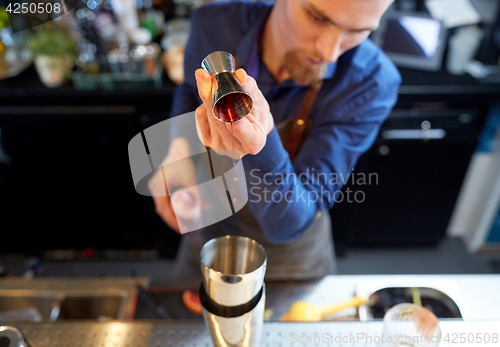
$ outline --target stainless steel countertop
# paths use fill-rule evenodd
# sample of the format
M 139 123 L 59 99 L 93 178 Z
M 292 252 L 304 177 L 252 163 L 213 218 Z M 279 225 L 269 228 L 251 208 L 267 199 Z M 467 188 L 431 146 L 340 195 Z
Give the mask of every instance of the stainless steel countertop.
M 296 300 L 306 300 L 315 305 L 321 305 L 338 302 L 350 299 L 354 293 L 364 296 L 368 296 L 372 293 L 384 287 L 431 287 L 443 292 L 456 302 L 460 309 L 464 320 L 500 320 L 500 275 L 338 275 L 326 277 L 319 281 L 309 282 L 266 282 L 266 308 L 273 310 L 272 322 L 278 320 Z M 127 309 L 134 310 L 130 305 L 134 304 L 135 289 L 134 285 L 138 282 L 147 286 L 147 280 L 138 278 L 106 278 L 102 279 L 80 278 L 72 278 L 49 279 L 38 278 L 34 280 L 12 279 L 0 280 L 0 289 L 21 290 L 26 293 L 30 291 L 60 291 L 65 289 L 76 293 L 80 291 L 90 290 L 94 291 L 99 288 L 114 288 L 118 290 L 126 289 L 134 295 L 127 295 Z M 356 314 L 355 309 L 342 311 L 342 316 Z M 169 287 L 170 292 L 176 288 Z M 161 294 L 156 291 L 159 298 Z
M 213 346 L 210 336 L 203 322 L 157 321 L 129 322 L 115 321 L 113 322 L 68 322 L 31 324 L 11 322 L 10 325 L 14 326 L 21 330 L 32 347 L 196 347 L 208 347 Z M 307 323 L 264 323 L 261 347 L 338 346 L 380 346 L 376 339 L 382 337 L 383 324 L 380 320 L 369 322 L 329 322 Z M 440 346 L 499 346 L 492 341 L 493 334 L 500 335 L 500 321 L 466 321 L 440 320 L 439 324 L 441 329 L 442 337 Z M 296 343 L 299 337 L 314 339 L 314 335 L 320 339 L 315 343 Z M 477 337 L 481 336 L 483 340 L 488 334 L 489 343 L 478 343 Z M 464 334 L 465 343 L 460 343 L 460 334 Z
M 31 307 L 36 307 L 40 311 L 42 319 L 56 320 L 64 302 L 73 298 L 73 311 L 82 309 L 91 311 L 88 306 L 110 307 L 116 305 L 116 312 L 110 318 L 119 319 L 128 319 L 133 318 L 136 306 L 137 292 L 136 284 L 146 288 L 150 285 L 148 278 L 34 278 L 30 279 L 18 278 L 0 279 L 0 312 L 2 308 L 6 311 Z M 89 298 L 82 302 L 81 298 Z M 112 297 L 116 300 L 108 300 Z

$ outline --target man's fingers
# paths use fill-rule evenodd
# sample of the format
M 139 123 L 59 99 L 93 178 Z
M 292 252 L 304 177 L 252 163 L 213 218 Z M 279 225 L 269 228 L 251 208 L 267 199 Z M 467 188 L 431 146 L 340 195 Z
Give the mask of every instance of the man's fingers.
M 207 105 L 211 105 L 212 101 L 212 77 L 208 72 L 200 68 L 195 71 L 195 77 L 197 85 L 198 93 L 203 102 L 207 104 Z
M 247 75 L 248 76 L 246 72 L 243 68 L 238 68 L 240 69 L 236 70 L 235 74 L 239 81 L 245 86 L 247 82 L 246 77 L 247 79 Z
M 198 137 L 201 143 L 206 147 L 210 147 L 209 142 L 208 143 L 205 139 L 205 136 L 203 135 L 201 130 L 197 118 L 196 121 L 196 129 Z
M 206 108 L 202 105 L 195 110 L 197 132 L 200 139 L 203 144 L 214 149 L 219 149 L 230 148 L 229 145 L 232 144 L 230 136 L 231 136 L 231 132 L 227 129 L 226 124 L 216 119 L 212 116 L 207 114 Z M 239 142 L 235 140 L 235 149 L 242 145 Z
M 200 68 L 195 71 L 195 76 L 197 84 L 198 93 L 206 109 L 207 113 L 207 117 L 213 127 L 220 127 L 222 126 L 221 122 L 217 120 L 213 114 L 212 106 L 213 100 L 213 91 L 217 89 L 217 83 L 215 78 L 203 69 Z
M 238 79 L 243 85 L 248 92 L 252 94 L 255 90 L 257 86 L 255 79 L 247 74 L 245 70 L 243 68 L 239 68 L 241 69 L 236 70 L 235 74 Z
M 155 211 L 163 220 L 169 227 L 178 233 L 180 233 L 180 229 L 178 224 L 177 219 L 173 210 L 169 196 L 152 196 L 155 204 Z
M 241 143 L 245 143 L 245 152 L 253 155 L 259 153 L 264 146 L 266 142 L 266 136 L 260 125 L 256 122 L 252 122 L 246 118 L 249 116 L 239 121 L 246 123 L 239 127 L 234 129 L 234 134 L 235 138 Z
M 171 204 L 163 174 L 163 168 L 157 172 L 152 179 L 148 183 L 149 189 L 152 195 L 155 206 L 155 210 L 156 212 L 170 228 L 179 233 L 181 233 Z
M 201 136 L 202 143 L 206 146 L 211 143 L 211 131 L 207 113 L 204 105 L 200 105 L 195 111 L 197 130 L 199 130 L 198 136 L 202 135 Z
M 210 125 L 211 135 L 211 139 L 213 143 L 216 137 L 215 133 L 218 132 L 222 134 L 228 131 L 225 122 L 221 121 L 214 116 L 212 111 L 211 104 L 205 104 L 207 115 L 207 119 Z

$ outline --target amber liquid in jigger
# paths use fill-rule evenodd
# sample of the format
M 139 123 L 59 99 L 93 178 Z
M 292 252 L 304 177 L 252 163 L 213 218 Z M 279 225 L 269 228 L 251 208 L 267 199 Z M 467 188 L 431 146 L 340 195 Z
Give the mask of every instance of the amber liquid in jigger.
M 231 122 L 231 138 L 232 148 L 233 166 L 235 166 L 235 161 L 234 138 L 234 127 L 233 125 L 234 121 L 241 119 L 241 116 L 235 111 L 246 105 L 247 99 L 247 95 L 240 93 L 234 93 L 225 96 L 220 100 L 217 103 L 214 110 L 219 119 L 225 122 Z M 234 182 L 237 182 L 237 177 L 233 177 Z M 234 204 L 237 200 L 233 198 L 233 202 Z
M 218 101 L 215 106 L 214 112 L 218 119 L 225 122 L 233 122 L 238 120 L 242 118 L 240 113 L 242 109 L 247 108 L 249 101 L 248 102 L 249 97 L 245 94 L 241 93 L 233 93 L 225 96 Z

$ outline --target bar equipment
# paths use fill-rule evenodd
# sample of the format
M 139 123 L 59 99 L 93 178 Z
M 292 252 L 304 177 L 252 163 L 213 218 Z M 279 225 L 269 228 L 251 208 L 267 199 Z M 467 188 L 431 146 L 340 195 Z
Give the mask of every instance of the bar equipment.
M 203 280 L 200 286 L 200 298 L 204 319 L 216 347 L 228 347 L 232 346 L 245 347 L 260 347 L 265 305 L 265 288 L 264 279 L 267 263 L 267 256 L 263 247 L 255 241 L 246 237 L 228 235 L 208 241 L 201 250 L 201 268 L 203 276 Z
M 165 34 L 161 40 L 161 45 L 164 50 L 164 53 L 162 59 L 169 78 L 176 84 L 180 84 L 184 82 L 184 60 L 185 48 L 189 38 L 191 28 L 189 20 L 182 18 L 175 18 L 165 23 L 164 30 Z
M 235 59 L 230 53 L 222 51 L 217 51 L 210 54 L 203 60 L 201 65 L 203 69 L 214 75 L 212 87 L 213 97 L 213 104 L 212 108 L 214 116 L 218 119 L 225 122 L 235 122 L 247 116 L 251 111 L 253 107 L 253 102 L 252 98 L 235 76 Z
M 431 311 L 424 307 L 409 303 L 401 303 L 388 310 L 383 319 L 384 327 L 383 333 L 384 339 L 384 347 L 394 347 L 404 345 L 419 347 L 435 347 L 439 345 L 441 338 L 441 332 L 438 319 Z
M 29 345 L 26 341 L 21 331 L 14 327 L 10 326 L 0 326 L 0 347 L 29 347 Z

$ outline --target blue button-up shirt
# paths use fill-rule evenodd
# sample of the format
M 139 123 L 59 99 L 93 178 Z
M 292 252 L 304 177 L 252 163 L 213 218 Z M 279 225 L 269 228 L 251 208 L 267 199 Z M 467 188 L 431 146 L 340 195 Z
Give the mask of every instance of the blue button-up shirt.
M 401 78 L 398 70 L 382 51 L 368 39 L 356 47 L 343 54 L 336 63 L 330 63 L 323 78 L 323 85 L 311 112 L 312 125 L 307 137 L 292 163 L 275 127 L 268 136 L 265 147 L 256 155 L 247 155 L 243 158 L 249 193 L 249 206 L 268 240 L 275 243 L 286 243 L 298 238 L 314 220 L 318 210 L 330 209 L 339 198 L 342 186 L 352 171 L 359 157 L 371 147 L 382 124 L 389 114 L 396 101 Z M 277 84 L 258 54 L 258 37 L 272 9 L 273 3 L 233 2 L 221 2 L 201 7 L 192 16 L 192 31 L 185 53 L 185 82 L 176 89 L 172 109 L 172 116 L 194 111 L 201 103 L 196 87 L 194 73 L 205 56 L 219 50 L 230 52 L 235 55 L 238 67 L 243 67 L 257 82 L 258 86 L 267 100 L 276 124 L 297 115 L 307 88 L 295 84 L 291 79 Z

